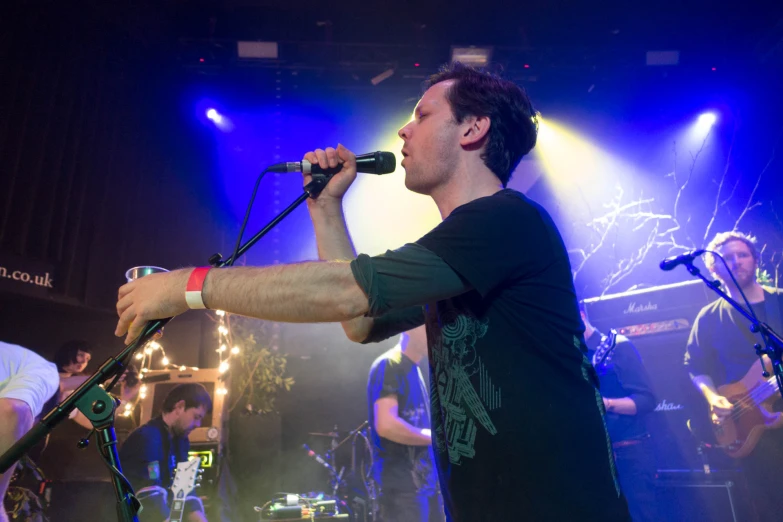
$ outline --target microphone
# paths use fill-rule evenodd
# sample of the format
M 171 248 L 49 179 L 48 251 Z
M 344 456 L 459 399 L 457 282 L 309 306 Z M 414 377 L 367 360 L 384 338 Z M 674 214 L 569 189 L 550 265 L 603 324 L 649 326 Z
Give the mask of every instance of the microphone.
M 708 250 L 698 249 L 678 255 L 666 258 L 659 265 L 661 270 L 665 271 L 669 271 L 682 264 L 689 264 L 693 262 L 695 258 L 702 256 Z
M 317 462 L 326 468 L 334 474 L 337 474 L 336 470 L 318 454 L 313 451 L 307 444 L 303 444 L 302 447 L 307 453 L 310 457 L 314 458 Z
M 358 172 L 381 175 L 394 172 L 396 168 L 396 159 L 393 153 L 380 151 L 371 153 L 363 154 L 356 157 L 356 166 Z M 281 173 L 298 172 L 302 172 L 306 174 L 322 174 L 330 176 L 335 174 L 340 171 L 341 165 L 334 168 L 323 169 L 317 164 L 312 164 L 305 159 L 300 162 L 292 162 L 278 163 L 273 165 L 266 170 L 269 172 L 277 172 Z

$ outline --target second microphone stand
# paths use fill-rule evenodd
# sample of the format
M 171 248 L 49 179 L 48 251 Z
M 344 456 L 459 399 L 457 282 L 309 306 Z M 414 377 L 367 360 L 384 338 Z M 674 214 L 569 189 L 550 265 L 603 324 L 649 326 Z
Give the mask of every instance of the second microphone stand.
M 763 348 L 758 342 L 754 346 L 757 355 L 762 363 L 764 377 L 770 376 L 762 359 L 762 355 L 767 355 L 770 359 L 780 395 L 783 397 L 783 339 L 766 323 L 760 321 L 720 288 L 720 283 L 707 279 L 691 261 L 685 262 L 686 269 L 693 275 L 701 279 L 712 290 L 726 301 L 751 323 L 750 331 L 761 335 L 764 344 Z

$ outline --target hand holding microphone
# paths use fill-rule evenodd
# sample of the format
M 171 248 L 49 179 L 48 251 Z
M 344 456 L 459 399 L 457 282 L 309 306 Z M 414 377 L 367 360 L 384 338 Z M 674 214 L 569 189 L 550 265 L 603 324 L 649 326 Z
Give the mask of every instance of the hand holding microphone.
M 322 207 L 336 204 L 340 205 L 343 197 L 356 178 L 357 172 L 357 166 L 355 154 L 339 143 L 336 149 L 329 147 L 309 152 L 304 155 L 302 165 L 306 168 L 305 161 L 310 164 L 312 171 L 316 166 L 320 170 L 330 172 L 340 169 L 332 175 L 329 182 L 316 199 L 308 199 L 308 207 Z M 312 181 L 312 173 L 303 173 L 304 186 Z

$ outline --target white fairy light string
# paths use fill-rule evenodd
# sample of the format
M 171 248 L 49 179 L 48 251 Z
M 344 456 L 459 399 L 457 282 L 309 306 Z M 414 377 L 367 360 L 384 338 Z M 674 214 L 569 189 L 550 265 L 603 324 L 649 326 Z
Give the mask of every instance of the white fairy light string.
M 147 386 L 143 381 L 144 374 L 154 369 L 176 369 L 180 371 L 185 371 L 189 368 L 183 365 L 179 365 L 168 356 L 163 345 L 157 341 L 151 340 L 135 356 L 134 362 L 138 365 L 142 381 L 138 394 L 133 401 L 125 403 L 122 412 L 123 416 L 130 417 L 140 401 L 147 397 Z M 218 346 L 216 350 L 218 354 L 218 369 L 221 375 L 230 370 L 230 359 L 240 354 L 240 347 L 233 344 L 232 339 L 229 316 L 223 310 L 215 310 L 217 322 Z M 223 381 L 218 384 L 216 393 L 225 396 L 228 392 Z M 191 370 L 198 370 L 198 367 L 190 367 Z M 154 363 L 157 368 L 152 368 Z

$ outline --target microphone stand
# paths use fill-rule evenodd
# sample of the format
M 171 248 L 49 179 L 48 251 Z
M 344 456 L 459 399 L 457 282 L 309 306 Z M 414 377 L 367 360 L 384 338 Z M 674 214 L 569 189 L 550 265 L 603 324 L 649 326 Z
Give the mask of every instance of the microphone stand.
M 50 411 L 7 451 L 0 456 L 0 473 L 7 471 L 34 446 L 45 437 L 76 408 L 90 420 L 100 442 L 98 449 L 111 473 L 117 501 L 117 514 L 119 522 L 138 522 L 137 514 L 141 505 L 135 496 L 131 485 L 123 475 L 117 451 L 117 441 L 113 423 L 114 415 L 118 401 L 108 393 L 119 380 L 137 349 L 147 343 L 172 318 L 166 318 L 148 322 L 141 334 L 118 354 L 106 360 L 99 369 L 67 398 Z M 305 186 L 302 194 L 261 230 L 237 250 L 237 259 L 253 246 L 276 225 L 309 197 L 316 198 L 331 178 L 332 174 L 312 174 L 312 181 Z M 219 253 L 210 257 L 209 262 L 216 269 L 234 262 L 233 256 L 224 261 Z M 114 377 L 113 381 L 105 389 L 99 385 Z
M 783 398 L 783 340 L 768 324 L 761 322 L 720 288 L 720 282 L 707 279 L 693 263 L 692 259 L 683 263 L 690 273 L 704 281 L 707 286 L 726 301 L 752 324 L 749 328 L 751 332 L 760 334 L 764 342 L 764 348 L 758 342 L 754 346 L 757 355 L 762 363 L 762 375 L 767 378 L 771 375 L 766 371 L 762 356 L 767 355 L 771 361 L 779 392 Z

